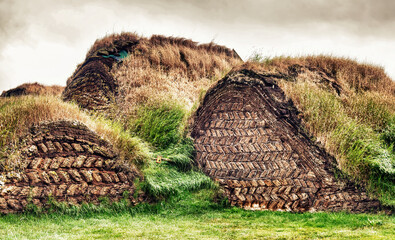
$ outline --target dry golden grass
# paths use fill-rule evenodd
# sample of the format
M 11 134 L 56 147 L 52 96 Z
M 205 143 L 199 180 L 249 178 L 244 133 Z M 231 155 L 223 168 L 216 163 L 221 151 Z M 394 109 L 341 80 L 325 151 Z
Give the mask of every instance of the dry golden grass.
M 88 52 L 86 56 L 87 58 L 91 56 L 98 50 L 104 48 L 113 48 L 116 43 L 119 42 L 137 42 L 139 41 L 141 37 L 135 33 L 128 33 L 122 32 L 124 33 L 116 34 L 112 34 L 100 39 L 97 39 Z
M 298 107 L 302 108 L 300 98 L 302 92 L 294 90 L 296 85 L 307 84 L 310 89 L 322 89 L 335 94 L 334 96 L 342 103 L 342 106 L 348 115 L 359 122 L 370 126 L 377 130 L 384 126 L 388 120 L 389 116 L 395 114 L 395 81 L 388 77 L 382 67 L 366 64 L 362 64 L 352 60 L 344 58 L 338 58 L 327 56 L 309 56 L 296 58 L 284 57 L 279 57 L 271 59 L 267 59 L 260 63 L 250 62 L 243 64 L 246 68 L 278 74 L 282 77 L 279 83 L 286 93 L 295 103 Z M 333 91 L 333 84 L 339 87 L 340 93 Z
M 224 61 L 221 63 L 222 67 L 213 69 L 210 75 L 199 78 L 192 78 L 180 68 L 170 68 L 166 70 L 159 66 L 161 65 L 154 66 L 150 64 L 148 59 L 134 55 L 125 60 L 123 65 L 113 70 L 113 74 L 118 81 L 121 90 L 124 97 L 119 103 L 123 110 L 129 110 L 133 112 L 139 105 L 151 102 L 157 102 L 166 99 L 172 101 L 178 101 L 189 110 L 198 99 L 200 92 L 209 88 L 211 84 L 223 76 L 226 72 L 230 70 L 232 65 Z
M 309 74 L 310 73 L 320 73 L 319 79 L 325 78 L 334 81 L 341 86 L 344 91 L 348 92 L 349 90 L 358 92 L 363 91 L 374 91 L 389 95 L 395 95 L 395 82 L 390 78 L 389 78 L 382 67 L 363 63 L 359 63 L 354 60 L 346 58 L 342 58 L 320 55 L 318 56 L 294 57 L 278 57 L 271 59 L 265 59 L 258 64 L 251 62 L 247 63 L 246 66 L 253 69 L 262 70 L 274 73 L 288 74 L 292 75 L 296 72 Z
M 14 130 L 11 135 L 20 136 L 26 133 L 28 128 L 32 125 L 44 121 L 69 120 L 74 120 L 82 122 L 88 125 L 92 125 L 91 121 L 88 115 L 81 112 L 77 106 L 63 102 L 58 97 L 50 96 L 23 96 L 19 98 L 13 97 L 1 99 L 0 102 L 1 113 L 0 118 L 0 128 L 4 128 L 7 124 L 13 124 L 12 130 Z
M 210 85 L 221 77 L 233 67 L 241 63 L 242 61 L 233 50 L 212 43 L 200 45 L 188 39 L 167 37 L 155 35 L 149 39 L 143 38 L 138 39 L 139 42 L 127 58 L 123 60 L 122 64 L 118 64 L 114 65 L 111 71 L 119 86 L 120 95 L 117 102 L 123 115 L 128 115 L 133 114 L 140 105 L 150 103 L 166 101 L 175 101 L 179 102 L 187 108 L 185 109 L 191 109 L 198 99 L 201 92 L 209 88 Z M 111 42 L 123 41 L 127 38 L 128 34 L 120 34 L 118 35 L 112 35 L 96 42 L 90 52 L 93 52 L 98 49 L 111 46 Z M 131 34 L 130 39 L 134 37 L 138 37 Z
M 88 52 L 85 60 L 99 56 L 98 51 L 116 53 L 123 50 L 128 52 L 128 57 L 124 58 L 122 62 L 116 62 L 110 67 L 111 73 L 119 88 L 116 103 L 112 108 L 111 115 L 115 114 L 123 119 L 131 117 L 141 105 L 150 104 L 166 101 L 180 102 L 189 111 L 197 101 L 202 92 L 209 88 L 211 84 L 220 78 L 235 66 L 243 62 L 235 51 L 213 43 L 201 44 L 188 39 L 156 35 L 146 38 L 133 33 L 122 33 L 118 34 L 112 34 L 96 41 Z
M 123 43 L 129 42 L 136 43 L 141 43 L 139 47 L 142 49 L 148 49 L 145 47 L 169 46 L 170 45 L 189 48 L 195 50 L 204 50 L 208 52 L 217 53 L 223 53 L 229 57 L 239 58 L 239 56 L 232 50 L 224 46 L 222 46 L 212 43 L 203 44 L 199 44 L 189 39 L 182 38 L 176 37 L 168 37 L 160 35 L 152 35 L 149 39 L 141 36 L 135 33 L 126 32 L 118 33 L 108 35 L 101 39 L 97 39 L 88 52 L 86 58 L 92 56 L 97 50 L 102 49 L 110 49 Z
M 1 96 L 4 97 L 14 96 L 27 95 L 49 95 L 60 96 L 62 92 L 65 88 L 57 85 L 49 86 L 45 86 L 41 84 L 37 83 L 26 83 L 17 87 L 3 92 Z

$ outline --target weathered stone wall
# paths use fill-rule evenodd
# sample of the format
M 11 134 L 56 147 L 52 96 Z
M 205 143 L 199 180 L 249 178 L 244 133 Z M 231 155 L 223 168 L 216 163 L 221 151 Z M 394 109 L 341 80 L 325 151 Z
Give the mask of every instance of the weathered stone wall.
M 31 129 L 31 134 L 26 136 L 25 143 L 20 158 L 22 171 L 0 172 L 0 213 L 20 212 L 30 202 L 39 206 L 45 204 L 50 196 L 59 201 L 64 201 L 76 204 L 87 202 L 97 203 L 100 197 L 107 197 L 113 201 L 119 200 L 125 191 L 129 192 L 132 202 L 137 200 L 132 198 L 135 191 L 133 183 L 136 176 L 140 177 L 138 172 L 131 166 L 123 167 L 117 160 L 117 155 L 109 143 L 101 139 L 84 125 L 77 122 L 59 121 L 43 123 Z
M 199 167 L 208 175 L 219 182 L 223 186 L 232 205 L 236 205 L 248 209 L 262 209 L 296 211 L 333 211 L 348 210 L 358 212 L 377 210 L 380 206 L 379 201 L 370 199 L 365 192 L 356 188 L 354 184 L 344 180 L 338 180 L 334 177 L 331 157 L 312 143 L 302 129 L 294 106 L 286 97 L 270 75 L 261 75 L 249 70 L 242 70 L 228 75 L 206 94 L 203 103 L 196 113 L 192 134 L 197 152 L 196 161 Z

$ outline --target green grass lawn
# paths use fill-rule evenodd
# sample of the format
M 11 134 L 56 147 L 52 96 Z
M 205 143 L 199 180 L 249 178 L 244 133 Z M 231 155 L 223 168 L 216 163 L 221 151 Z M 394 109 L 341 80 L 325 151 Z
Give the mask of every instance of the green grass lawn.
M 194 194 L 185 194 L 154 205 L 145 204 L 134 208 L 114 209 L 101 210 L 101 212 L 82 212 L 76 209 L 67 213 L 56 213 L 37 215 L 33 214 L 11 215 L 0 217 L 0 233 L 1 239 L 322 239 L 395 239 L 395 220 L 393 216 L 366 214 L 328 213 L 308 213 L 300 214 L 280 212 L 258 211 L 247 211 L 214 203 L 208 198 L 204 190 Z

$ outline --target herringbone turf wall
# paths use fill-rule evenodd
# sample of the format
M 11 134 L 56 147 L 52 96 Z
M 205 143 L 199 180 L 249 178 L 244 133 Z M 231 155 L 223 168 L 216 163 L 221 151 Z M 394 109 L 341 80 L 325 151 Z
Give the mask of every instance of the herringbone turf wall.
M 60 121 L 45 123 L 32 128 L 31 133 L 26 138 L 26 143 L 20 157 L 22 171 L 16 171 L 0 172 L 1 179 L 0 186 L 0 213 L 6 213 L 22 211 L 29 202 L 41 206 L 47 202 L 50 196 L 59 201 L 64 201 L 76 204 L 87 202 L 97 203 L 100 197 L 107 197 L 111 200 L 116 201 L 123 197 L 123 193 L 127 191 L 132 197 L 135 190 L 132 182 L 138 174 L 133 168 L 126 169 L 118 164 L 117 157 L 110 144 L 103 140 L 85 126 L 77 122 Z M 136 200 L 131 198 L 132 202 Z
M 196 113 L 192 134 L 197 152 L 196 161 L 199 167 L 208 175 L 219 182 L 223 186 L 232 205 L 236 205 L 248 209 L 262 209 L 296 211 L 313 211 L 317 210 L 328 211 L 348 210 L 358 212 L 377 210 L 381 204 L 376 200 L 369 199 L 366 193 L 358 189 L 350 182 L 335 179 L 332 169 L 330 156 L 312 143 L 301 128 L 295 107 L 286 98 L 281 90 L 270 75 L 262 75 L 246 69 L 229 74 L 207 93 L 203 103 Z

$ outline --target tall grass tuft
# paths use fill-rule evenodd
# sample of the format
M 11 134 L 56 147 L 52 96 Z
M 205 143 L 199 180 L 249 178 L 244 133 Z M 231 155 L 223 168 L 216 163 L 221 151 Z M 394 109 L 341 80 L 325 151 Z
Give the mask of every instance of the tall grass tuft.
M 3 97 L 19 96 L 24 95 L 49 95 L 60 96 L 62 92 L 65 88 L 57 85 L 49 86 L 47 86 L 43 85 L 36 82 L 37 83 L 27 83 L 20 85 L 17 87 L 3 92 L 0 96 Z
M 129 128 L 138 136 L 150 143 L 153 147 L 154 152 L 152 154 L 154 158 L 146 167 L 143 171 L 145 177 L 144 190 L 151 196 L 156 199 L 165 198 L 171 196 L 178 195 L 185 191 L 194 191 L 202 189 L 215 189 L 215 185 L 211 179 L 193 167 L 194 148 L 192 139 L 188 138 L 185 133 L 185 125 L 186 119 L 189 115 L 185 108 L 177 103 L 172 103 L 168 101 L 145 106 L 140 108 L 135 119 L 132 118 L 129 122 Z M 164 160 L 161 163 L 154 160 L 158 157 Z
M 179 171 L 186 171 L 191 170 L 193 166 L 192 163 L 194 158 L 195 150 L 195 149 L 193 145 L 193 141 L 191 138 L 185 137 L 177 144 L 169 148 L 164 150 L 157 153 L 155 154 L 158 156 L 162 156 L 167 159 L 168 159 L 168 163 L 177 167 Z
M 145 180 L 145 190 L 152 196 L 157 199 L 174 195 L 178 195 L 184 191 L 194 191 L 202 189 L 217 189 L 218 187 L 210 178 L 201 172 L 192 170 L 184 172 L 179 171 L 177 168 L 167 165 L 161 164 L 157 164 L 153 162 L 151 166 L 144 170 Z
M 182 123 L 185 115 L 185 111 L 182 106 L 178 105 L 174 103 L 162 103 L 164 104 L 145 106 L 140 108 L 137 114 L 137 119 L 132 119 L 129 125 L 131 130 L 135 132 L 136 134 L 152 144 L 155 147 L 161 150 L 166 149 L 173 145 L 177 144 L 180 140 L 182 136 Z

